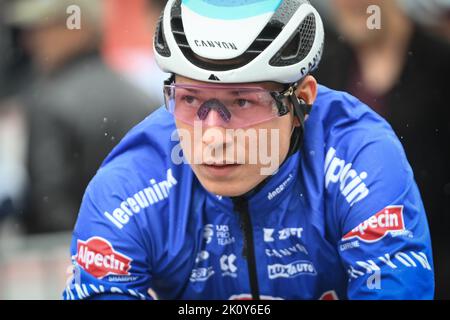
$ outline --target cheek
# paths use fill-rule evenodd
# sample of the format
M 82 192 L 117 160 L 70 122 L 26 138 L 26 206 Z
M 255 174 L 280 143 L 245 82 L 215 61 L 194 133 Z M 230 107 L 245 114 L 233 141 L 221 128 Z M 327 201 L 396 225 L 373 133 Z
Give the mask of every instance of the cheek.
M 247 177 L 255 177 L 255 181 L 264 179 L 266 176 L 271 174 L 278 169 L 281 164 L 285 159 L 289 149 L 292 126 L 292 118 L 288 117 L 283 117 L 266 124 L 264 128 L 260 127 L 255 130 L 258 134 L 257 139 L 257 149 L 246 149 L 247 153 L 250 157 L 247 163 L 254 164 L 254 165 L 245 168 Z M 257 158 L 256 162 L 251 160 Z
M 180 144 L 183 152 L 184 157 L 188 160 L 189 163 L 191 163 L 192 157 L 195 153 L 195 149 L 194 132 L 193 127 L 191 127 L 177 121 L 176 123 L 177 129 L 177 133 L 180 140 Z
M 284 158 L 288 152 L 290 145 L 291 136 L 293 128 L 292 121 L 293 121 L 291 117 L 284 117 L 277 120 L 275 127 L 271 131 L 269 142 L 271 153 L 270 151 L 271 157 L 278 156 L 280 163 L 284 160 Z

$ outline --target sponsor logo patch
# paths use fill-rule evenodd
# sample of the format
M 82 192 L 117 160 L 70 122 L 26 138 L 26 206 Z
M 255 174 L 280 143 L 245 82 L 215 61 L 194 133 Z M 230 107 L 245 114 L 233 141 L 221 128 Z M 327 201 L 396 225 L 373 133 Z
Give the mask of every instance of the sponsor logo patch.
M 100 279 L 108 275 L 115 275 L 128 276 L 130 275 L 129 271 L 131 267 L 132 259 L 114 250 L 114 249 L 110 242 L 103 238 L 99 237 L 92 237 L 86 241 L 78 240 L 77 245 L 77 254 L 75 258 L 78 264 L 86 271 L 95 277 Z
M 325 164 L 325 185 L 328 190 L 332 185 L 337 184 L 341 193 L 349 204 L 351 207 L 368 196 L 370 192 L 364 181 L 368 176 L 368 172 L 358 172 L 353 168 L 353 164 L 341 159 L 336 156 L 337 151 L 333 148 L 330 148 L 326 155 Z
M 339 299 L 335 291 L 333 289 L 322 294 L 319 300 L 339 300 Z
M 412 251 L 406 252 L 400 251 L 393 254 L 389 253 L 382 255 L 375 259 L 357 261 L 347 269 L 350 279 L 355 279 L 362 276 L 375 274 L 372 285 L 376 289 L 377 282 L 381 277 L 381 273 L 382 267 L 389 269 L 408 268 L 422 268 L 429 271 L 432 271 L 432 267 L 428 259 L 427 255 L 423 252 Z
M 212 267 L 211 266 L 209 267 L 196 268 L 191 271 L 190 279 L 188 279 L 192 282 L 202 282 L 207 280 L 215 273 Z
M 389 206 L 374 215 L 359 225 L 343 237 L 342 240 L 347 240 L 357 238 L 365 242 L 375 242 L 380 240 L 385 237 L 389 233 L 395 233 L 405 231 L 404 219 L 403 218 L 403 206 Z
M 299 228 L 298 227 L 294 228 L 284 228 L 277 231 L 275 229 L 271 228 L 263 228 L 264 236 L 264 242 L 273 242 L 276 240 L 286 240 L 292 237 L 300 239 L 302 236 L 303 228 Z
M 274 264 L 268 266 L 268 271 L 269 279 L 286 278 L 292 278 L 301 275 L 317 275 L 316 269 L 312 263 L 308 261 L 296 261 L 286 265 L 282 264 Z
M 222 272 L 222 276 L 228 276 L 235 277 L 237 276 L 236 272 L 237 268 L 235 264 L 237 258 L 235 254 L 232 254 L 228 255 L 222 255 L 220 259 L 220 265 Z

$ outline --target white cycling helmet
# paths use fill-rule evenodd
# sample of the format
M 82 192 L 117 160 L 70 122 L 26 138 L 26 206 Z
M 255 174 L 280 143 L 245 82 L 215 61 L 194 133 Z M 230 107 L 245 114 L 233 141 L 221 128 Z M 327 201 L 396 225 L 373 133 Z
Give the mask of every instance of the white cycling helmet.
M 287 84 L 297 82 L 317 67 L 321 58 L 324 42 L 324 29 L 320 15 L 307 0 L 169 0 L 158 23 L 154 41 L 154 50 L 157 63 L 163 71 L 206 82 L 239 83 L 272 81 Z

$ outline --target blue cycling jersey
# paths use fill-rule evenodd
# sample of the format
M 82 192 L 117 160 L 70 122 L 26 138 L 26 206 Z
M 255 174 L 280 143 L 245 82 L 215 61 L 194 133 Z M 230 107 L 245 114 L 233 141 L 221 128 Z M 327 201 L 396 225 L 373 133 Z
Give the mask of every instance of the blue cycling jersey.
M 319 86 L 319 94 L 305 126 L 304 142 L 300 151 L 290 157 L 262 188 L 247 197 L 237 200 L 212 194 L 202 187 L 188 164 L 171 162 L 171 153 L 179 143 L 172 135 L 176 128 L 173 117 L 163 107 L 155 112 L 132 130 L 109 155 L 86 190 L 73 236 L 71 251 L 75 274 L 63 292 L 64 299 L 156 299 L 433 299 L 434 279 L 430 237 L 424 207 L 410 167 L 401 145 L 389 125 L 369 108 L 350 95 Z

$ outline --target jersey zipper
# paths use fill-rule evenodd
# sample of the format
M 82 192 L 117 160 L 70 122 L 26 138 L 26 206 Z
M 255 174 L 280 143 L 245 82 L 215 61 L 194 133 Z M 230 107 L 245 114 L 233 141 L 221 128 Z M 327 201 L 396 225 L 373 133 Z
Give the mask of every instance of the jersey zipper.
M 258 282 L 254 243 L 253 234 L 253 229 L 250 215 L 248 207 L 248 202 L 244 197 L 233 198 L 233 200 L 235 211 L 239 214 L 240 220 L 240 226 L 244 236 L 243 245 L 243 250 L 242 254 L 247 261 L 249 280 L 252 298 L 254 300 L 260 300 L 259 286 Z

